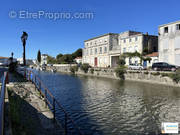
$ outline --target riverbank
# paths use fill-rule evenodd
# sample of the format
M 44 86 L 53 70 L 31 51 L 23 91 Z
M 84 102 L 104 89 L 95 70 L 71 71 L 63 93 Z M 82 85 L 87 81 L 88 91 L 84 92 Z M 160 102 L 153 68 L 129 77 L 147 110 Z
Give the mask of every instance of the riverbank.
M 63 134 L 64 130 L 57 125 L 53 120 L 53 115 L 51 111 L 47 105 L 46 107 L 44 100 L 41 96 L 39 92 L 35 90 L 35 86 L 31 83 L 26 81 L 25 79 L 23 82 L 23 78 L 21 76 L 17 77 L 18 76 L 13 76 L 16 81 L 7 85 L 9 100 L 10 115 L 12 126 L 12 131 L 14 135 L 24 134 L 29 135 L 42 135 L 40 134 L 47 135 L 56 135 Z
M 125 74 L 125 80 L 132 81 L 148 83 L 155 84 L 159 84 L 163 85 L 176 87 L 180 87 L 180 83 L 175 82 L 172 78 L 169 77 L 170 74 L 175 74 L 172 72 L 168 72 L 150 71 L 142 71 L 132 70 L 128 70 Z M 101 77 L 113 79 L 120 79 L 116 74 L 113 68 L 89 68 L 87 72 L 82 71 L 79 67 L 78 70 L 73 73 L 73 74 L 80 75 L 90 76 Z M 57 72 L 72 74 L 71 69 L 70 71 L 70 66 L 64 67 L 63 65 L 62 69 L 59 65 L 58 67 L 55 66 L 51 67 L 53 66 L 45 68 L 48 71 L 52 71 L 52 69 L 56 69 Z

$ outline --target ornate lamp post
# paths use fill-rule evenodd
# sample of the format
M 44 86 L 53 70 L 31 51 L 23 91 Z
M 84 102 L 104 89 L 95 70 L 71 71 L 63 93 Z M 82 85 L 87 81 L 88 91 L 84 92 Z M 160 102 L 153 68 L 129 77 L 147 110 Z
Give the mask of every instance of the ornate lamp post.
M 23 31 L 23 33 L 21 37 L 21 40 L 23 44 L 23 65 L 26 66 L 25 52 L 26 41 L 28 37 L 28 34 L 27 33 Z

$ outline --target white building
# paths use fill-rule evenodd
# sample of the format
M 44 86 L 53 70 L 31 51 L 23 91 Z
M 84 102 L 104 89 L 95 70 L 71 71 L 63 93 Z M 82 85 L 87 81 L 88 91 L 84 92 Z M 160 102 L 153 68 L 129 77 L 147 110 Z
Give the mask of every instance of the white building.
M 174 22 L 166 24 L 159 26 L 159 61 L 164 62 L 165 62 L 176 65 L 180 66 L 180 21 L 176 21 L 178 22 Z
M 137 52 L 141 53 L 145 50 L 144 49 L 148 50 L 149 53 L 158 51 L 158 37 L 153 35 L 144 34 L 140 32 L 131 31 L 127 31 L 119 34 L 111 33 L 106 34 L 84 41 L 85 46 L 83 50 L 83 63 L 88 63 L 93 67 L 113 67 L 117 66 L 117 61 L 119 60 L 119 56 L 124 53 L 129 52 L 133 52 L 137 51 Z M 126 64 L 128 65 L 131 63 L 140 63 L 140 59 L 138 58 L 127 59 L 129 58 L 126 59 Z
M 109 33 L 93 38 L 89 39 L 85 41 L 84 42 L 85 48 L 84 46 L 83 53 L 83 63 L 88 63 L 93 67 L 106 67 L 111 66 L 111 58 L 109 54 L 112 49 L 112 47 L 117 45 L 118 43 L 118 34 L 113 33 Z
M 7 57 L 0 57 L 0 66 L 5 66 L 9 65 L 9 58 Z
M 42 54 L 41 57 L 41 65 L 46 64 L 47 64 L 47 59 L 48 55 L 46 54 Z
M 82 63 L 82 57 L 77 57 L 73 60 L 75 60 L 75 62 L 79 64 L 80 63 Z

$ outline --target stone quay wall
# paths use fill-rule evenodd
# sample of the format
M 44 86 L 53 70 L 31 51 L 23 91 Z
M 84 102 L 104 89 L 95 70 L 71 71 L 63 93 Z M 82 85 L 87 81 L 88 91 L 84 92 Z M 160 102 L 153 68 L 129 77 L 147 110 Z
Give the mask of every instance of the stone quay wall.
M 125 74 L 125 80 L 134 81 L 150 83 L 156 84 L 160 84 L 170 86 L 180 87 L 180 83 L 177 83 L 173 81 L 170 77 L 166 76 L 162 76 L 163 73 L 168 74 L 173 72 L 166 72 L 160 71 L 162 72 L 156 71 L 145 71 L 131 70 L 127 70 L 127 72 Z M 88 72 L 86 73 L 79 68 L 78 67 L 78 71 L 74 74 L 78 75 L 93 76 L 98 77 L 102 77 L 114 79 L 120 79 L 120 78 L 116 76 L 115 69 L 113 68 L 89 68 Z M 56 69 L 57 72 L 67 73 L 71 73 L 70 68 L 72 66 L 77 66 L 74 64 L 72 65 L 68 64 L 64 65 L 64 63 L 62 66 L 58 65 L 59 66 L 52 65 L 54 66 L 48 67 L 46 69 L 47 71 L 51 71 L 52 69 Z

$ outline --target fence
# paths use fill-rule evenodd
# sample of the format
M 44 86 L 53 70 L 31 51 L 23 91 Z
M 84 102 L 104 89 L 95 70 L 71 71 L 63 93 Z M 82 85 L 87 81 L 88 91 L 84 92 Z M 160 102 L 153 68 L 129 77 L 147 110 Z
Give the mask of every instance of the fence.
M 6 84 L 7 82 L 8 84 L 8 73 L 6 72 L 4 72 L 4 76 L 2 78 L 2 83 L 0 95 L 0 135 L 3 135 L 4 133 L 4 104 L 5 100 L 4 102 L 5 98 Z
M 24 75 L 25 76 L 27 80 L 31 81 L 35 86 L 35 90 L 36 89 L 40 92 L 41 96 L 43 96 L 45 100 L 46 105 L 50 105 L 49 106 L 52 110 L 54 117 L 54 123 L 56 120 L 56 110 L 59 109 L 63 112 L 64 116 L 64 127 L 65 135 L 68 135 L 68 121 L 72 124 L 74 128 L 78 133 L 79 135 L 83 135 L 83 134 L 79 128 L 71 118 L 69 114 L 67 112 L 62 106 L 55 98 L 50 91 L 44 84 L 40 78 L 31 70 L 25 70 Z

